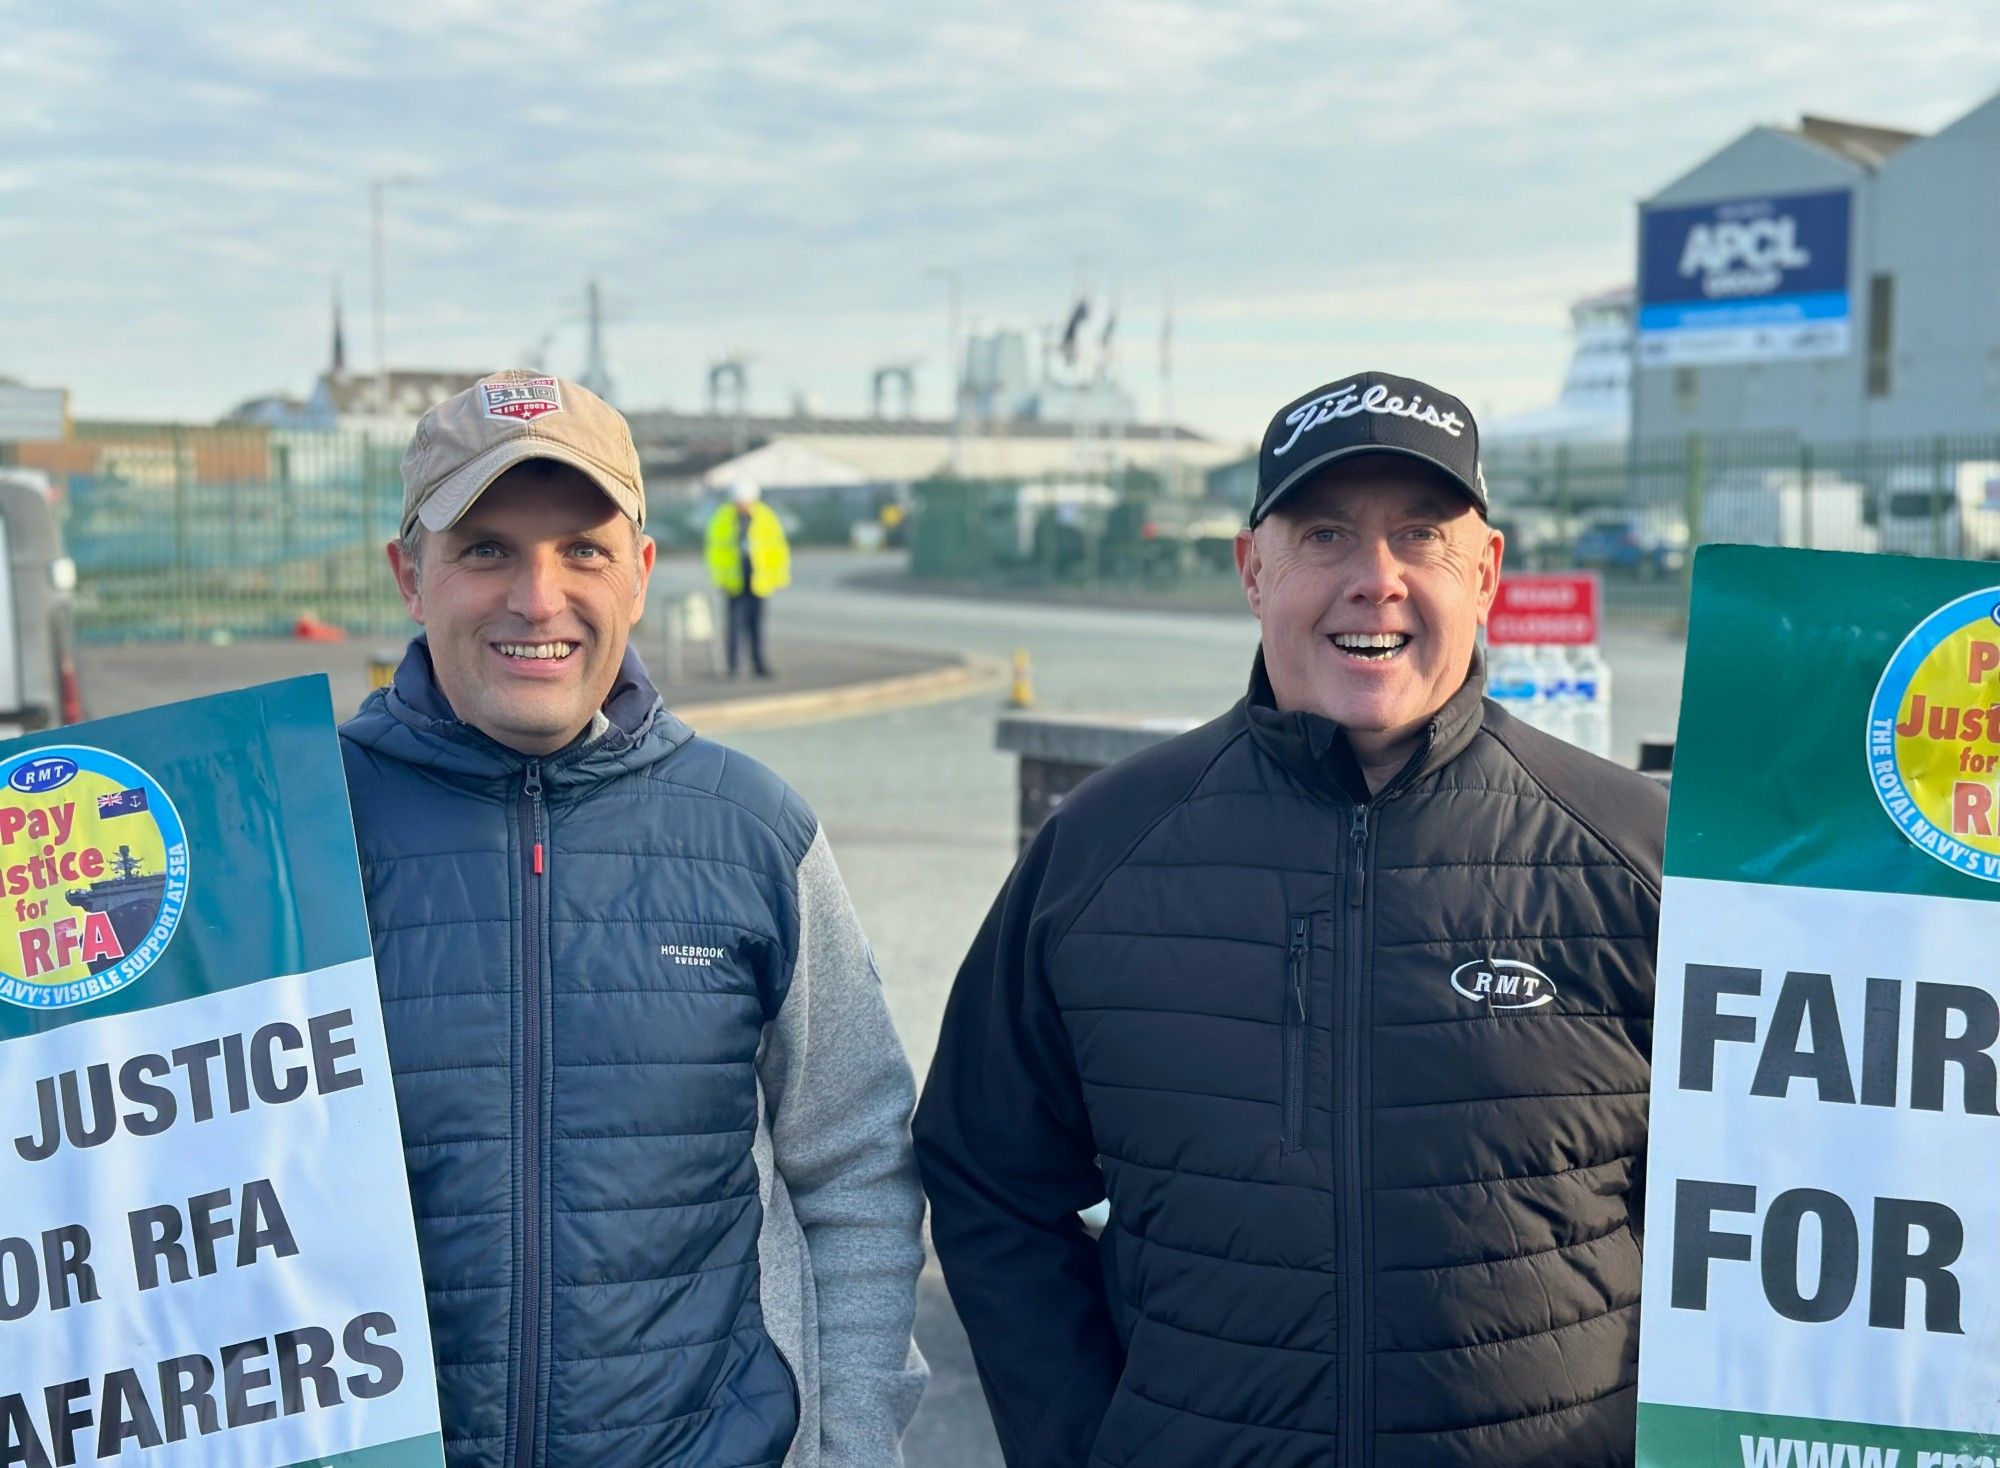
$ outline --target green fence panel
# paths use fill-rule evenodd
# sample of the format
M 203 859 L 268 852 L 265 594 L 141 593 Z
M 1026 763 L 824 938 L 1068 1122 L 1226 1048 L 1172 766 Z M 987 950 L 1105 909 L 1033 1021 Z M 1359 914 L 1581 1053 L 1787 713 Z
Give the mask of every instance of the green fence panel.
M 352 434 L 81 424 L 74 443 L 12 446 L 21 462 L 56 461 L 64 537 L 78 572 L 77 619 L 80 636 L 95 641 L 287 634 L 304 617 L 360 633 L 393 632 L 406 622 L 381 549 L 396 532 L 401 500 L 400 446 Z
M 361 634 L 391 634 L 406 626 L 381 550 L 398 529 L 401 443 L 350 433 L 80 422 L 71 441 L 0 443 L 0 463 L 45 469 L 57 487 L 68 548 L 78 567 L 78 630 L 90 640 L 283 635 L 306 616 Z M 1506 566 L 1517 570 L 1587 568 L 1603 571 L 1613 619 L 1671 625 L 1685 618 L 1687 568 L 1699 543 L 1732 542 L 2000 560 L 2000 433 L 1992 435 L 1808 443 L 1787 434 L 1675 438 L 1606 445 L 1490 446 L 1485 465 L 1496 524 L 1507 534 Z M 1166 496 L 1151 476 L 1129 475 L 1099 483 L 932 480 L 913 487 L 909 536 L 912 573 L 926 579 L 1228 604 L 1241 602 L 1226 541 L 1244 506 Z

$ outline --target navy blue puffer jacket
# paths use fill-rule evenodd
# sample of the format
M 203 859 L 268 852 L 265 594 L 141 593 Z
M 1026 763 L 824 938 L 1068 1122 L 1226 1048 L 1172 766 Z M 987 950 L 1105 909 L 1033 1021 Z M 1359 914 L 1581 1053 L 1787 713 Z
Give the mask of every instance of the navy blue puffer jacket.
M 450 715 L 418 639 L 389 690 L 373 695 L 342 733 L 437 1357 L 447 1451 L 454 1468 L 541 1465 L 778 1465 L 798 1422 L 798 1388 L 766 1330 L 759 1302 L 756 1060 L 762 1034 L 783 1003 L 800 936 L 795 872 L 817 829 L 806 805 L 761 766 L 690 736 L 629 657 L 605 709 L 610 729 L 539 761 L 506 749 Z

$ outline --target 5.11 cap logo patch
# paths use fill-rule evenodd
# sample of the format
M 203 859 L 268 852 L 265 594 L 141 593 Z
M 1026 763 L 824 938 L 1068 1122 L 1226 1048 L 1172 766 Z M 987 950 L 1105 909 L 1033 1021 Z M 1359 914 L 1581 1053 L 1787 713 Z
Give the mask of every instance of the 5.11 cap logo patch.
M 550 413 L 562 411 L 560 384 L 554 376 L 481 382 L 484 417 L 528 421 Z

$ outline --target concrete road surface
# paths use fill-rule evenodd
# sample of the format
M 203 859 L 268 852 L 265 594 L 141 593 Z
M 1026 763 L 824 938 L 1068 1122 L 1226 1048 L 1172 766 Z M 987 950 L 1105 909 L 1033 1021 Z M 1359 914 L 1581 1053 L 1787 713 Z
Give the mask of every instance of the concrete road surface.
M 997 702 L 983 698 L 807 727 L 724 736 L 724 741 L 770 763 L 810 799 L 821 816 L 879 959 L 891 1006 L 920 1079 L 926 1071 L 954 970 L 1013 860 L 1015 841 L 1015 760 L 993 748 Z M 1242 693 L 1256 641 L 1250 616 L 1123 611 L 860 591 L 842 585 L 855 572 L 881 572 L 898 560 L 840 555 L 801 556 L 795 586 L 771 604 L 773 625 L 810 626 L 815 637 L 1006 656 L 1018 645 L 1031 651 L 1038 707 L 1055 711 L 1207 716 L 1222 711 Z M 933 1266 L 920 1303 L 918 1335 L 935 1375 L 906 1447 L 911 1468 L 998 1468 L 1000 1460 L 961 1333 Z M 1606 649 L 1614 670 L 1614 747 L 1629 761 L 1642 734 L 1674 731 L 1679 700 L 1681 647 L 1668 636 L 1614 632 Z M 691 565 L 663 566 L 662 595 L 693 573 Z
M 877 955 L 894 1015 L 920 1079 L 926 1071 L 955 967 L 1011 865 L 1016 847 L 1015 760 L 993 747 L 998 701 L 985 696 L 832 722 L 722 736 L 722 741 L 768 762 L 812 801 L 828 831 Z M 1058 712 L 1210 716 L 1233 704 L 1243 690 L 1257 633 L 1250 615 L 1126 610 L 906 594 L 881 588 L 902 558 L 814 552 L 797 558 L 797 584 L 774 601 L 767 614 L 782 688 L 811 688 L 937 664 L 934 654 L 967 652 L 1005 659 L 1018 647 L 1030 652 L 1038 708 Z M 336 674 L 336 702 L 343 714 L 359 701 L 369 640 L 328 647 L 282 643 L 85 649 L 87 692 L 100 715 L 322 667 Z M 905 1447 L 911 1468 L 999 1468 L 1000 1458 L 964 1339 L 934 1266 L 921 1292 L 917 1334 L 935 1375 Z M 1615 749 L 1629 761 L 1642 734 L 1674 731 L 1680 688 L 1681 645 L 1657 633 L 1613 633 Z M 660 562 L 652 589 L 655 614 L 701 583 L 698 564 L 682 558 Z M 668 695 L 692 703 L 762 688 L 717 683 L 691 661 L 687 683 Z M 641 630 L 641 651 L 654 660 L 664 615 L 651 615 Z

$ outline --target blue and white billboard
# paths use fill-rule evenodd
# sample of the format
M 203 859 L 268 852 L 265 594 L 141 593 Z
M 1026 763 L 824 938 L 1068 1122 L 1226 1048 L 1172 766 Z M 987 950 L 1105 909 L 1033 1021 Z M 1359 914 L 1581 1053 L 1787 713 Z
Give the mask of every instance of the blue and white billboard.
M 1763 361 L 1842 356 L 1852 349 L 1852 318 L 1849 287 L 1852 193 L 1846 190 L 1737 199 L 1700 205 L 1658 207 L 1642 210 L 1637 357 L 1642 365 Z

